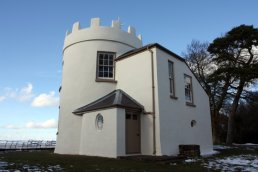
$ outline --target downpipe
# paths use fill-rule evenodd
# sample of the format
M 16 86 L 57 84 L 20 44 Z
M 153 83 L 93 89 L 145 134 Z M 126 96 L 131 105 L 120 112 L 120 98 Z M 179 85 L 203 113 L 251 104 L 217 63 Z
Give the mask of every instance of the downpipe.
M 152 85 L 152 114 L 151 112 L 153 119 L 153 155 L 156 155 L 156 123 L 155 108 L 155 92 L 154 77 L 154 60 L 153 51 L 147 47 L 147 49 L 151 54 L 151 69 Z

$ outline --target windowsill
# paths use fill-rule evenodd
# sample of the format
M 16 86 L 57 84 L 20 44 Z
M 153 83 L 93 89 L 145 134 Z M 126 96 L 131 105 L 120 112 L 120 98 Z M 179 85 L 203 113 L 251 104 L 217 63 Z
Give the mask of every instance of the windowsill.
M 173 95 L 170 95 L 170 98 L 173 99 L 177 100 L 179 98 Z
M 196 105 L 192 103 L 188 102 L 186 102 L 186 104 L 187 106 L 196 107 Z
M 98 82 L 104 82 L 117 83 L 117 81 L 113 79 L 102 79 L 96 78 L 95 81 Z

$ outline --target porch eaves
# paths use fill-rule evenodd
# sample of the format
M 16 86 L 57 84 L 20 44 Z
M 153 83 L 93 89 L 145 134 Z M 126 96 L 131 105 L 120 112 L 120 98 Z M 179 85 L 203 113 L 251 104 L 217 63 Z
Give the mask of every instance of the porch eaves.
M 128 109 L 138 111 L 144 111 L 144 107 L 125 92 L 119 89 L 117 89 L 93 102 L 77 109 L 72 112 L 77 115 L 82 115 L 87 112 L 91 111 L 95 111 L 97 110 L 110 108 L 114 107 Z

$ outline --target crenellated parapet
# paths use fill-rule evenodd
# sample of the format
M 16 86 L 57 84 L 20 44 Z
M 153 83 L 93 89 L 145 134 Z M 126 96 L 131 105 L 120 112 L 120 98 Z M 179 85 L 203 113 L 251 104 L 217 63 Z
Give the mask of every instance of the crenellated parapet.
M 68 47 L 77 43 L 83 42 L 86 41 L 109 41 L 116 42 L 121 44 L 125 44 L 133 48 L 138 48 L 142 46 L 142 36 L 140 35 L 136 36 L 136 31 L 134 27 L 130 26 L 128 26 L 128 30 L 126 31 L 122 30 L 121 27 L 121 22 L 118 20 L 113 20 L 111 26 L 103 26 L 102 27 L 100 18 L 92 18 L 91 20 L 90 27 L 86 28 L 80 28 L 80 23 L 78 22 L 74 23 L 71 32 L 66 31 L 66 36 L 64 46 L 64 50 Z

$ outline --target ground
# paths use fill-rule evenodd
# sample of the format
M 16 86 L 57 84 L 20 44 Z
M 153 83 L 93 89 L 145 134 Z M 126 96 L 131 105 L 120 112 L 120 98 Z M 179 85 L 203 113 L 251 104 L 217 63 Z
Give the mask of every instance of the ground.
M 150 158 L 139 158 L 117 159 L 69 155 L 58 155 L 53 153 L 53 151 L 22 151 L 0 152 L 0 172 L 20 172 L 25 171 L 36 172 L 56 171 L 77 172 L 87 171 L 85 172 L 102 171 L 108 172 L 109 171 L 116 172 L 114 171 L 134 172 L 138 171 L 145 172 L 151 172 L 158 171 L 156 172 L 177 171 L 191 172 L 198 171 L 239 171 L 258 172 L 258 145 L 235 145 L 230 147 L 224 146 L 214 146 L 214 150 L 218 153 L 211 156 L 197 157 L 188 158 L 187 157 L 175 158 L 159 158 L 154 160 Z

